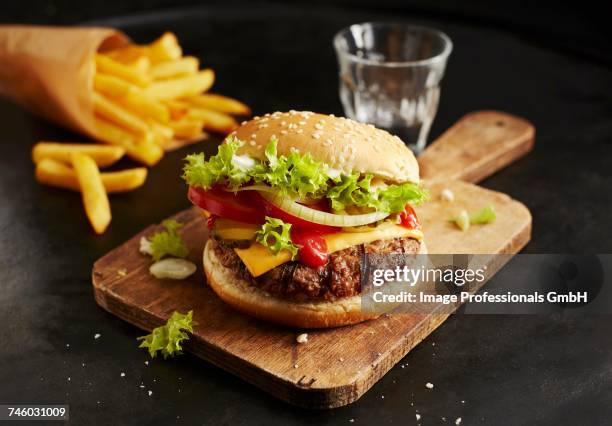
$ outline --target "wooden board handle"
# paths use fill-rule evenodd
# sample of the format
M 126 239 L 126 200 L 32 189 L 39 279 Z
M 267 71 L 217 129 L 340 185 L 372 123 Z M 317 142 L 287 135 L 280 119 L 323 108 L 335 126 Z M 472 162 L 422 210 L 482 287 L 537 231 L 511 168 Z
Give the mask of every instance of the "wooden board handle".
M 418 158 L 422 179 L 434 179 L 461 180 L 473 183 L 481 181 L 529 152 L 533 147 L 535 135 L 534 126 L 526 120 L 506 113 L 495 111 L 478 111 L 466 115 L 431 144 L 425 150 Z

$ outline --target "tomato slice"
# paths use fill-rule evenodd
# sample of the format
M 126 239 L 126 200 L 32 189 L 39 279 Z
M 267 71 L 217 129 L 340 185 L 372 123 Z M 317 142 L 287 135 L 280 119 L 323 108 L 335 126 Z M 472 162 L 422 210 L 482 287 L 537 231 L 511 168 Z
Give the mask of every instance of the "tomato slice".
M 399 214 L 399 225 L 410 229 L 416 229 L 420 227 L 420 224 L 413 208 L 408 204 L 405 207 L 404 211 Z
M 239 192 L 235 194 L 217 187 L 206 190 L 194 187 L 190 187 L 188 193 L 189 200 L 195 205 L 208 211 L 214 215 L 242 222 L 254 224 L 262 224 L 265 220 L 265 211 L 262 205 L 260 197 L 250 193 L 250 191 Z
M 211 230 L 214 228 L 215 223 L 217 220 L 218 216 L 211 214 L 207 219 L 206 224 L 208 229 Z
M 299 258 L 300 262 L 311 267 L 316 268 L 326 265 L 329 259 L 329 255 L 326 241 L 319 232 L 302 228 L 292 228 L 291 233 L 291 238 L 292 242 L 300 247 L 299 252 Z
M 340 228 L 321 224 L 317 224 L 295 216 L 281 209 L 260 196 L 259 197 L 263 205 L 267 215 L 273 217 L 280 219 L 287 223 L 290 223 L 296 227 L 317 231 L 321 233 L 330 233 L 339 232 Z

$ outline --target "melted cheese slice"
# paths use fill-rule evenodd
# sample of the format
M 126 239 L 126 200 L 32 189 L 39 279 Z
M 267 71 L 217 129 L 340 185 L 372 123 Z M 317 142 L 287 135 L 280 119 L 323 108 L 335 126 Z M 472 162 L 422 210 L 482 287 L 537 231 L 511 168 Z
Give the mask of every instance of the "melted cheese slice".
M 396 225 L 382 227 L 373 231 L 356 233 L 352 232 L 341 232 L 324 236 L 330 253 L 342 250 L 356 245 L 369 243 L 378 240 L 405 237 L 422 240 L 423 236 L 421 230 L 409 229 Z M 253 243 L 249 248 L 243 249 L 235 249 L 235 251 L 246 266 L 252 276 L 256 277 L 261 275 L 276 267 L 281 265 L 291 260 L 291 253 L 285 249 L 277 254 L 272 253 L 268 248 L 258 243 Z

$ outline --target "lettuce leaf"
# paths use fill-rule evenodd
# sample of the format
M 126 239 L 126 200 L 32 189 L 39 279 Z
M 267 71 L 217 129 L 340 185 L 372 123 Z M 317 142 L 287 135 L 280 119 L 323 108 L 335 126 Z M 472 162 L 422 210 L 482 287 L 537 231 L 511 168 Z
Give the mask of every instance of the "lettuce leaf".
M 174 220 L 169 219 L 162 222 L 162 224 L 166 230 L 154 234 L 150 239 L 150 249 L 152 257 L 156 262 L 168 255 L 175 257 L 184 258 L 190 253 L 184 242 L 178 233 L 178 230 L 184 225 Z
M 281 194 L 298 200 L 328 198 L 333 210 L 340 211 L 349 206 L 367 207 L 380 211 L 395 213 L 403 211 L 406 204 L 417 204 L 427 198 L 427 192 L 414 183 L 408 183 L 377 189 L 371 187 L 372 175 L 355 173 L 338 175 L 332 172 L 328 166 L 313 159 L 309 153 L 301 154 L 295 149 L 287 156 L 279 156 L 277 151 L 278 139 L 272 138 L 265 149 L 265 161 L 250 160 L 237 155 L 237 150 L 245 143 L 234 137 L 229 137 L 219 148 L 218 153 L 206 161 L 203 154 L 195 154 L 187 156 L 183 173 L 183 177 L 189 185 L 208 189 L 216 184 L 224 184 L 231 190 L 236 190 L 245 183 L 270 185 Z
M 159 351 L 165 359 L 182 353 L 182 348 L 181 343 L 189 338 L 188 332 L 193 333 L 193 327 L 198 324 L 193 320 L 193 311 L 189 311 L 186 315 L 175 311 L 168 320 L 166 324 L 156 328 L 148 335 L 139 337 L 137 340 L 142 341 L 138 348 L 146 348 L 153 359 Z
M 302 199 L 309 197 L 312 198 L 320 198 L 327 191 L 329 177 L 327 173 L 328 168 L 325 164 L 315 161 L 309 153 L 302 155 L 296 150 L 291 152 L 289 156 L 277 156 L 277 149 L 278 139 L 272 139 L 266 147 L 265 154 L 267 161 L 267 167 L 261 167 L 253 172 L 253 176 L 256 183 L 265 183 L 277 189 L 281 194 Z
M 470 225 L 470 219 L 469 215 L 466 210 L 465 211 L 464 209 L 460 211 L 458 215 L 451 219 L 449 220 L 452 222 L 462 231 L 466 231 L 469 229 Z
M 402 212 L 407 204 L 415 205 L 426 200 L 428 196 L 426 191 L 415 184 L 411 183 L 406 183 L 399 185 L 391 185 L 378 189 L 372 189 L 371 184 L 373 176 L 369 174 L 360 177 L 359 173 L 355 173 L 350 175 L 341 175 L 338 183 L 329 189 L 327 196 L 330 201 L 331 208 L 336 211 L 341 211 L 350 206 L 366 207 L 373 208 L 377 211 L 386 211 L 392 213 L 397 213 Z
M 270 217 L 266 217 L 266 222 L 263 224 L 261 229 L 255 233 L 256 241 L 261 244 L 269 248 L 274 254 L 278 254 L 281 250 L 287 250 L 291 252 L 293 261 L 297 257 L 298 253 L 299 247 L 291 241 L 290 234 L 291 224 L 283 222 L 282 220 Z
M 471 224 L 486 224 L 491 222 L 496 219 L 496 213 L 492 205 L 488 205 L 476 213 L 469 215 L 469 219 Z
M 496 219 L 496 214 L 493 205 L 488 205 L 476 213 L 470 214 L 465 210 L 462 210 L 458 215 L 450 220 L 452 222 L 460 229 L 465 232 L 469 228 L 471 224 L 486 224 L 491 222 Z
M 235 164 L 233 160 L 237 150 L 245 143 L 236 138 L 230 136 L 227 141 L 219 146 L 217 154 L 206 161 L 204 153 L 194 154 L 188 155 L 185 159 L 187 163 L 184 167 L 183 172 L 183 179 L 191 186 L 200 187 L 207 189 L 218 183 L 224 183 L 231 189 L 236 189 L 251 179 L 248 169 Z
M 425 189 L 414 183 L 409 182 L 397 185 L 390 185 L 383 189 L 379 190 L 376 196 L 379 204 L 375 207 L 378 211 L 387 211 L 393 213 L 398 213 L 404 210 L 406 204 L 417 205 L 427 200 L 429 196 L 427 191 Z

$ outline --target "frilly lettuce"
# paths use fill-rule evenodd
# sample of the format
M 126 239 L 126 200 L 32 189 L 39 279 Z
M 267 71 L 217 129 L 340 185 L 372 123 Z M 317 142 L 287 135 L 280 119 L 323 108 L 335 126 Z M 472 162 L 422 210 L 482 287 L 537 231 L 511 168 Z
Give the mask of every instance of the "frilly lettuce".
M 207 189 L 218 183 L 225 183 L 232 189 L 236 189 L 243 184 L 251 179 L 249 170 L 234 164 L 233 159 L 237 151 L 243 142 L 235 138 L 230 138 L 226 143 L 219 145 L 218 153 L 207 161 L 205 159 L 204 153 L 194 154 L 188 155 L 185 159 L 187 163 L 184 168 L 183 177 L 190 186 L 200 187 Z
M 162 224 L 166 230 L 154 234 L 150 239 L 150 249 L 151 255 L 156 262 L 168 255 L 181 258 L 184 258 L 190 253 L 184 242 L 178 233 L 178 230 L 184 225 L 176 221 L 170 219 L 162 222 Z
M 287 156 L 277 156 L 277 146 L 278 142 L 276 139 L 272 139 L 267 146 L 265 152 L 267 164 L 254 168 L 253 177 L 256 183 L 266 183 L 280 191 L 281 194 L 301 198 L 318 198 L 324 195 L 328 185 L 328 168 L 325 164 L 315 161 L 309 153 L 302 155 L 297 151 L 293 151 Z
M 287 250 L 291 252 L 293 260 L 297 257 L 299 247 L 291 241 L 290 234 L 291 224 L 286 223 L 279 219 L 268 217 L 266 217 L 266 221 L 260 230 L 256 232 L 255 236 L 257 242 L 267 247 L 275 254 L 276 254 L 283 250 Z
M 297 199 L 317 199 L 325 197 L 329 199 L 332 209 L 338 211 L 343 210 L 349 206 L 367 207 L 380 211 L 395 213 L 403 211 L 406 204 L 417 204 L 427 198 L 426 191 L 412 183 L 393 185 L 375 189 L 371 188 L 372 174 L 361 175 L 357 173 L 336 175 L 328 166 L 313 159 L 309 153 L 301 154 L 297 151 L 293 151 L 287 156 L 279 156 L 277 152 L 277 140 L 272 138 L 265 150 L 266 161 L 256 161 L 245 167 L 248 162 L 240 161 L 236 151 L 245 143 L 234 137 L 230 137 L 224 144 L 220 145 L 217 155 L 211 157 L 206 161 L 203 153 L 186 156 L 186 164 L 183 171 L 183 177 L 189 185 L 207 189 L 217 184 L 225 185 L 231 190 L 236 190 L 246 183 L 269 185 L 282 194 Z
M 148 335 L 137 338 L 141 343 L 138 347 L 148 349 L 149 354 L 154 359 L 159 351 L 165 359 L 182 353 L 182 348 L 181 343 L 190 337 L 187 332 L 193 333 L 193 327 L 198 324 L 193 320 L 193 311 L 189 311 L 186 315 L 175 311 L 168 320 L 166 324 L 156 328 Z
M 341 175 L 338 181 L 327 193 L 327 197 L 330 201 L 331 208 L 336 211 L 341 211 L 350 206 L 366 207 L 375 209 L 377 211 L 384 211 L 392 213 L 397 213 L 402 212 L 407 204 L 417 204 L 427 199 L 427 192 L 414 183 L 406 183 L 398 185 L 390 185 L 380 188 L 374 189 L 371 184 L 373 176 L 369 174 L 361 176 L 357 173 L 347 175 Z

